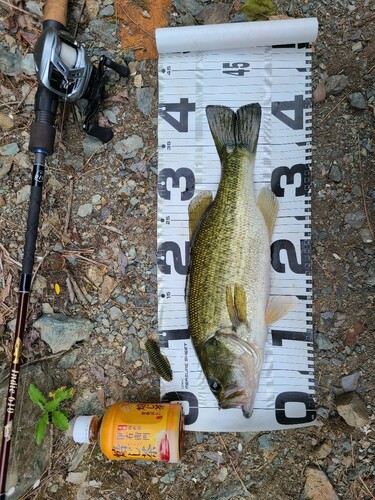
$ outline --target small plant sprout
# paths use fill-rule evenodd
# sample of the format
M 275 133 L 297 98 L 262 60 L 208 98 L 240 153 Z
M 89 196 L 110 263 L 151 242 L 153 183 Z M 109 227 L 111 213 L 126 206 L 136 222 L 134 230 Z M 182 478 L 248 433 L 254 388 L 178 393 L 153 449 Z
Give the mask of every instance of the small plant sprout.
M 30 384 L 28 393 L 31 400 L 34 403 L 43 411 L 42 415 L 37 422 L 35 428 L 35 437 L 37 444 L 41 444 L 45 436 L 48 425 L 52 423 L 56 428 L 65 431 L 69 429 L 68 414 L 67 410 L 60 408 L 60 404 L 65 400 L 73 398 L 74 392 L 73 388 L 68 389 L 64 386 L 59 388 L 54 392 L 48 393 L 49 401 L 34 384 Z

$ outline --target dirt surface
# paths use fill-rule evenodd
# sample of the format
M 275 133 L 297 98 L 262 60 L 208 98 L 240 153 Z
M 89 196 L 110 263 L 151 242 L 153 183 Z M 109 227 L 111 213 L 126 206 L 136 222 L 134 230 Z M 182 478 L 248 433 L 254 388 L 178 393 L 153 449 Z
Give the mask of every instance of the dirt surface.
M 312 220 L 316 397 L 319 425 L 304 429 L 257 434 L 235 433 L 187 433 L 183 461 L 178 465 L 144 462 L 108 462 L 97 446 L 87 449 L 76 471 L 88 473 L 74 485 L 68 472 L 79 447 L 60 432 L 56 432 L 51 462 L 38 487 L 23 498 L 86 499 L 96 498 L 207 499 L 323 498 L 317 486 L 313 495 L 301 496 L 310 466 L 320 469 L 341 499 L 371 499 L 375 490 L 374 295 L 374 175 L 373 136 L 375 96 L 374 39 L 375 3 L 367 0 L 297 1 L 276 1 L 278 13 L 295 17 L 319 17 L 319 38 L 313 46 L 313 89 L 319 88 L 313 107 Z M 160 381 L 150 366 L 143 346 L 147 335 L 157 332 L 156 247 L 157 165 L 157 61 L 134 62 L 134 52 L 125 54 L 133 73 L 128 80 L 111 74 L 106 94 L 111 98 L 102 107 L 101 123 L 113 122 L 114 139 L 104 147 L 87 138 L 80 128 L 80 113 L 70 104 L 58 107 L 56 152 L 48 160 L 36 255 L 36 275 L 30 306 L 24 352 L 24 362 L 49 357 L 52 351 L 32 325 L 46 311 L 87 318 L 95 322 L 91 336 L 50 361 L 56 382 L 69 376 L 76 391 L 69 413 L 96 412 L 117 401 L 158 401 Z M 24 67 L 0 74 L 0 112 L 13 122 L 9 125 L 2 115 L 1 147 L 15 143 L 18 149 L 0 157 L 0 296 L 1 369 L 6 370 L 12 343 L 10 326 L 16 314 L 20 262 L 22 258 L 28 199 L 27 192 L 33 158 L 27 150 L 37 78 Z M 124 56 L 120 46 L 116 11 L 103 15 L 102 9 L 110 7 L 112 3 L 89 1 L 80 17 L 81 6 L 74 2 L 69 12 L 69 27 L 97 58 L 104 51 L 120 63 Z M 2 4 L 0 43 L 10 56 L 31 54 L 40 29 L 40 18 L 14 10 L 11 14 Z M 171 5 L 170 24 L 189 24 L 211 18 L 192 12 L 199 7 L 215 7 L 218 13 L 228 12 L 228 21 L 238 13 L 241 2 L 180 2 Z M 368 425 L 349 426 L 336 410 L 335 399 L 345 390 L 356 390 L 369 415 Z M 329 77 L 347 75 L 347 82 L 336 95 L 328 95 Z M 144 109 L 137 98 L 140 77 L 151 101 L 151 110 Z M 37 2 L 17 2 L 18 8 L 37 9 Z M 355 106 L 355 93 L 362 93 L 364 106 Z M 337 498 L 332 489 L 324 498 Z M 131 145 L 120 142 L 132 137 Z

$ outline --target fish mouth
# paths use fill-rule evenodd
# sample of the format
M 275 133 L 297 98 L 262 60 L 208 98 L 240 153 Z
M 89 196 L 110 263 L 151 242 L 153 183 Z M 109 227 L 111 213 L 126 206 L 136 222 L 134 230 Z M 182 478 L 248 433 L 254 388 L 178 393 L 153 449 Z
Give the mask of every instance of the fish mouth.
M 219 403 L 220 408 L 224 409 L 235 408 L 241 407 L 246 405 L 248 400 L 248 396 L 245 389 L 241 389 L 237 387 L 233 387 L 225 390 L 223 399 Z

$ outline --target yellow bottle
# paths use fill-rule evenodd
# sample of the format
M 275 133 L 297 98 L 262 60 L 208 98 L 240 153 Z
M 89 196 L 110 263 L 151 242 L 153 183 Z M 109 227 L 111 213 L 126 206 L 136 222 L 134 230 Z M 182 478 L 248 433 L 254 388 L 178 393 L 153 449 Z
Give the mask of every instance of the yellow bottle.
M 102 416 L 77 416 L 71 422 L 72 434 L 74 441 L 82 443 L 91 443 L 98 441 L 101 450 L 108 459 L 115 460 L 148 460 L 175 463 L 179 462 L 181 457 L 184 431 L 182 406 L 178 403 L 134 403 L 120 402 L 113 405 L 106 410 Z

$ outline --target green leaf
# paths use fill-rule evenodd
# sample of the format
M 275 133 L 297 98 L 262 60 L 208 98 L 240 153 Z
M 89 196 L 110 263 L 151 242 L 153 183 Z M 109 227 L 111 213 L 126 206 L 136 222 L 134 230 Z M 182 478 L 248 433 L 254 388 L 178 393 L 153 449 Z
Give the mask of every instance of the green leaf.
M 56 428 L 66 431 L 69 427 L 69 423 L 67 417 L 60 411 L 53 411 L 52 414 L 52 421 Z
M 39 446 L 41 444 L 45 436 L 48 423 L 48 413 L 44 413 L 41 418 L 37 421 L 35 428 L 35 436 L 36 442 Z M 46 419 L 47 417 L 47 421 L 46 423 Z
M 65 409 L 60 409 L 59 411 L 62 413 L 68 418 L 68 411 Z
M 267 20 L 271 16 L 276 15 L 277 13 L 276 9 L 272 0 L 247 0 L 244 4 L 241 9 L 241 13 L 245 14 L 249 21 L 263 20 Z
M 54 396 L 55 398 L 59 398 L 62 402 L 62 400 L 70 399 L 73 397 L 74 393 L 74 389 L 72 388 L 66 389 L 65 387 L 61 387 L 57 389 Z
M 61 402 L 61 400 L 57 398 L 58 399 L 53 399 L 47 402 L 44 406 L 45 410 L 49 411 L 53 411 L 56 410 Z
M 46 399 L 41 392 L 35 385 L 31 384 L 30 383 L 28 392 L 30 397 L 31 401 L 38 405 L 43 410 L 46 403 Z

